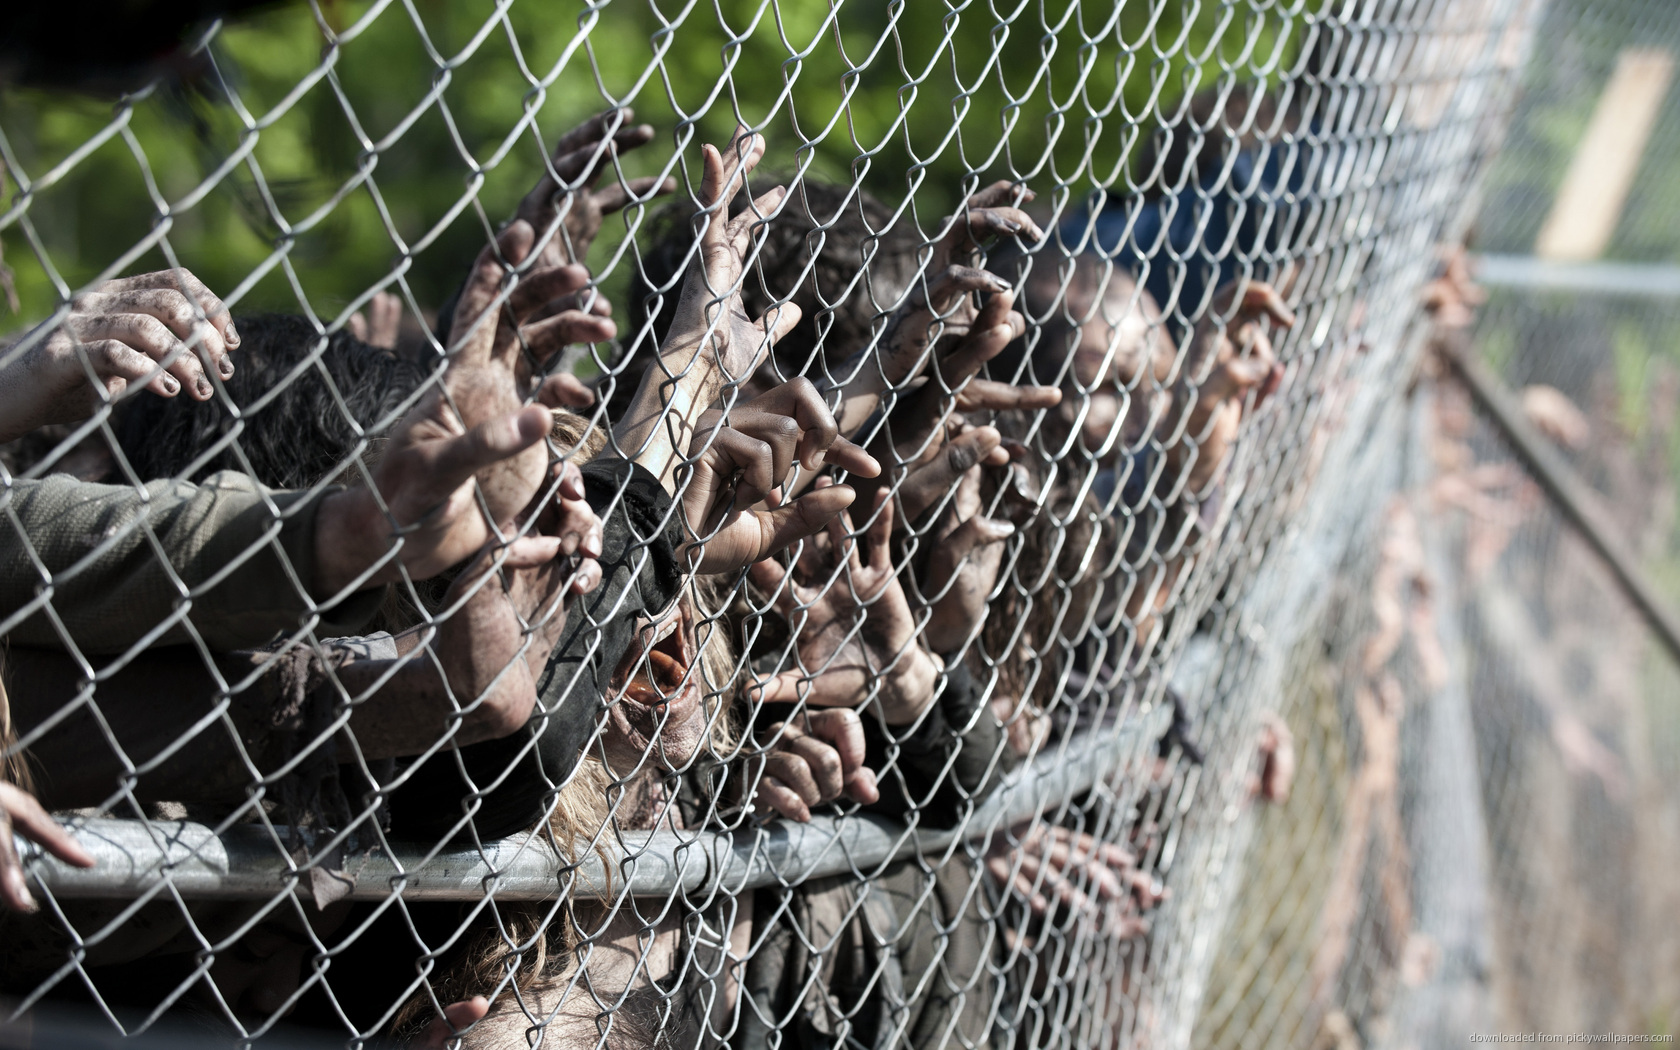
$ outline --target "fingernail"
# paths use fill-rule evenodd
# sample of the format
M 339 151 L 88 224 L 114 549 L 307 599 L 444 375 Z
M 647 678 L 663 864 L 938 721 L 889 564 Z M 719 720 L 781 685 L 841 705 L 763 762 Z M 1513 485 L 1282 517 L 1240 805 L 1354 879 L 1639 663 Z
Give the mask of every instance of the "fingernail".
M 213 387 L 207 378 L 201 377 L 195 381 L 195 390 L 200 398 L 208 400 L 213 394 Z
M 221 375 L 224 380 L 231 378 L 235 370 L 235 366 L 233 362 L 230 358 L 224 356 L 219 363 L 218 368 Z
M 161 382 L 165 390 L 172 395 L 179 392 L 179 383 L 175 378 L 165 373 L 161 378 Z
M 24 878 L 21 872 L 15 869 L 7 873 L 7 881 L 10 885 L 14 895 L 20 902 L 24 911 L 29 912 L 34 912 L 38 910 L 38 904 L 28 889 Z
M 224 333 L 224 341 L 229 347 L 239 345 L 241 338 L 233 323 L 231 321 L 225 326 Z

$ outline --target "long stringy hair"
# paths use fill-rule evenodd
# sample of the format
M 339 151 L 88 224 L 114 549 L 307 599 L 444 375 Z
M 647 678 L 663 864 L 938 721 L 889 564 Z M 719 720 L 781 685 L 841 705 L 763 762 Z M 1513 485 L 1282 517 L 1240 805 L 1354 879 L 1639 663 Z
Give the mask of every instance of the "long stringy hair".
M 392 1022 L 392 1030 L 405 1040 L 413 1038 L 436 1014 L 436 1004 L 446 1004 L 496 992 L 508 981 L 523 991 L 541 982 L 560 980 L 574 971 L 578 940 L 572 900 L 557 903 L 521 902 L 495 903 L 491 909 L 496 921 L 471 936 L 455 962 L 403 1006 Z M 601 758 L 598 747 L 590 747 L 558 794 L 541 834 L 568 865 L 578 865 L 590 851 L 600 857 L 607 882 L 599 891 L 605 898 L 612 896 L 612 794 L 623 786 Z M 740 673 L 727 616 L 722 611 L 726 596 L 712 577 L 694 577 L 684 586 L 680 600 L 692 603 L 711 754 L 720 759 L 734 756 L 739 746 L 740 729 L 734 705 Z M 581 463 L 599 454 L 608 443 L 605 430 L 588 419 L 567 413 L 555 413 L 554 444 Z

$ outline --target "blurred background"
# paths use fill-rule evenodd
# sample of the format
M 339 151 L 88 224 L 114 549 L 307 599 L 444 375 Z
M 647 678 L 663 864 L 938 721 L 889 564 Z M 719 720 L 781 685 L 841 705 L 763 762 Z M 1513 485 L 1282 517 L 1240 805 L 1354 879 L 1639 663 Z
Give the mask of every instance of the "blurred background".
M 7 260 L 31 259 L 39 248 L 68 286 L 80 287 L 120 258 L 140 272 L 166 265 L 158 249 L 127 256 L 160 223 L 159 199 L 179 202 L 168 233 L 187 267 L 246 311 L 304 309 L 328 320 L 408 255 L 405 275 L 420 302 L 434 308 L 457 287 L 462 267 L 483 242 L 484 214 L 499 223 L 535 181 L 554 138 L 594 112 L 621 101 L 661 131 L 665 147 L 728 139 L 736 114 L 755 125 L 774 109 L 763 180 L 803 168 L 834 183 L 856 181 L 891 206 L 903 203 L 925 224 L 948 214 L 967 188 L 1018 172 L 1047 187 L 1061 170 L 1078 172 L 1078 194 L 1103 181 L 1118 195 L 1128 191 L 1127 165 L 1154 127 L 1174 122 L 1188 90 L 1230 65 L 1258 84 L 1295 64 L 1306 14 L 1281 5 L 1244 12 L 1239 33 L 1219 5 L 1056 5 L 1001 31 L 990 17 L 956 17 L 940 3 L 849 2 L 837 18 L 826 4 L 695 3 L 499 5 L 488 0 L 415 0 L 413 3 L 267 3 L 231 16 L 202 54 L 169 59 L 180 68 L 138 98 L 112 134 L 113 84 L 32 61 L 24 83 L 0 94 L 8 161 L 37 178 L 75 157 L 64 177 L 39 188 L 29 210 L 38 244 L 18 225 L 0 232 Z M 13 317 L 38 320 L 58 298 L 44 266 L 12 266 Z M 627 223 L 607 222 L 596 266 L 609 297 L 627 279 L 625 266 L 604 264 Z M 631 177 L 665 170 L 668 148 L 627 155 L 624 168 Z M 476 206 L 461 208 L 462 197 L 481 176 Z M 691 157 L 675 171 L 688 193 Z M 264 265 L 277 242 L 287 249 L 277 265 Z M 55 37 L 73 18 L 41 23 Z M 261 130 L 245 155 L 246 125 Z M 187 194 L 209 182 L 202 202 Z

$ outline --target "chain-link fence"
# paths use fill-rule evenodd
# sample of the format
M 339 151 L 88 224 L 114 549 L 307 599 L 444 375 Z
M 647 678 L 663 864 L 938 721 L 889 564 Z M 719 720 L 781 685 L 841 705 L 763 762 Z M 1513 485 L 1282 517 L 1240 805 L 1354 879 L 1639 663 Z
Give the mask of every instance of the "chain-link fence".
M 1660 633 L 1618 587 L 1615 574 L 1529 472 L 1531 464 L 1447 364 L 1459 343 L 1504 381 L 1510 409 L 1585 484 L 1591 521 L 1659 601 L 1675 606 L 1673 306 L 1674 134 L 1668 72 L 1680 27 L 1666 3 L 1559 1 L 1548 6 L 1501 154 L 1491 167 L 1472 233 L 1487 299 L 1470 315 L 1463 285 L 1444 290 L 1442 350 L 1415 387 L 1392 497 L 1377 526 L 1336 571 L 1326 629 L 1295 649 L 1298 672 L 1285 701 L 1301 767 L 1291 805 L 1268 812 L 1244 870 L 1250 875 L 1225 936 L 1195 1041 L 1204 1046 L 1444 1047 L 1475 1033 L 1530 1041 L 1650 1037 L 1671 1043 L 1680 988 L 1672 929 L 1675 832 L 1671 767 L 1680 669 Z M 1584 193 L 1570 191 L 1577 169 L 1590 173 Z
M 1618 768 L 1568 704 L 1483 705 L 1481 675 L 1554 674 L 1497 646 L 1549 645 L 1501 612 L 1565 545 L 1524 477 L 1483 439 L 1434 421 L 1452 395 L 1415 385 L 1432 327 L 1419 294 L 1467 229 L 1535 34 L 1569 39 L 1584 9 L 1519 0 L 960 5 L 766 3 L 742 4 L 288 3 L 199 23 L 106 13 L 79 48 L 58 40 L 65 11 L 19 18 L 0 102 L 0 155 L 9 185 L 0 231 L 17 337 L 0 361 L 7 473 L 3 570 L 10 775 L 72 828 L 80 847 L 56 844 L 9 788 L 37 912 L 0 917 L 7 1040 L 154 1038 L 163 1045 L 946 1046 L 1424 1045 L 1548 1014 L 1494 1014 L 1484 993 L 1553 997 L 1556 973 L 1512 969 L 1557 927 L 1517 919 L 1552 901 L 1540 862 L 1616 845 L 1594 810 L 1548 824 L 1534 784 Z M 1431 517 L 1453 498 L 1483 517 L 1461 535 Z M 1590 825 L 1608 838 L 1543 852 L 1524 820 L 1558 841 Z M 1566 604 L 1581 613 L 1603 582 L 1584 561 Z M 1616 870 L 1661 890 L 1645 857 Z

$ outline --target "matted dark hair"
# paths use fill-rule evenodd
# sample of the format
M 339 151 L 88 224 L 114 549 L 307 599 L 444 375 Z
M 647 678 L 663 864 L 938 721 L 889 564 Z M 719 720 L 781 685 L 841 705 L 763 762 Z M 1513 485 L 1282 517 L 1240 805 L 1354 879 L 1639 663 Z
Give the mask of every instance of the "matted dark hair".
M 322 339 L 311 320 L 293 315 L 261 314 L 236 319 L 241 338 L 234 375 L 223 384 L 241 415 L 237 418 L 220 397 L 204 403 L 183 396 L 167 399 L 148 396 L 130 398 L 114 415 L 112 425 L 122 451 L 142 481 L 180 476 L 240 422 L 244 424 L 236 439 L 256 481 L 275 488 L 304 488 L 344 469 L 346 457 L 358 441 L 357 426 L 366 429 L 391 417 L 442 361 L 424 362 L 416 355 L 366 344 L 344 330 L 329 336 L 317 362 L 308 363 Z M 247 470 L 229 443 L 191 471 L 189 480 L 197 481 L 219 470 Z

